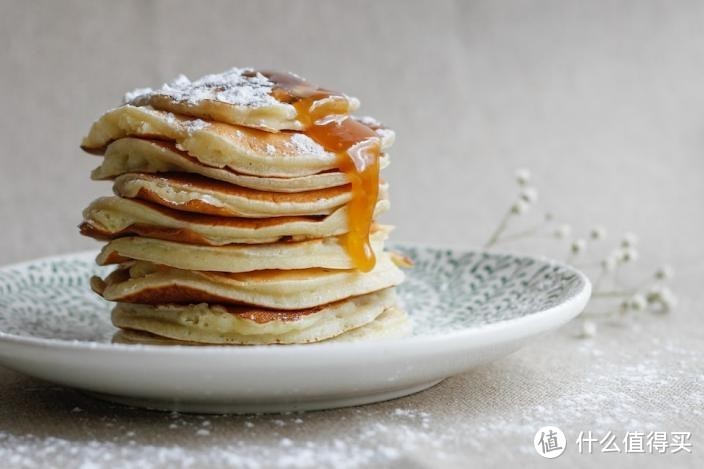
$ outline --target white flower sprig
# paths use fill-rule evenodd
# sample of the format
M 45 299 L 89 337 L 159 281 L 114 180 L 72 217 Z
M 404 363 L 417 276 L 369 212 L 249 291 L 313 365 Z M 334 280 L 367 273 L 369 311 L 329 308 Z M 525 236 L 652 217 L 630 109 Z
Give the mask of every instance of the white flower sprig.
M 634 233 L 625 233 L 614 247 L 602 258 L 597 262 L 589 263 L 587 258 L 593 244 L 602 243 L 607 239 L 607 230 L 601 226 L 593 226 L 585 236 L 572 237 L 572 227 L 568 224 L 555 221 L 554 215 L 548 211 L 538 223 L 520 231 L 508 232 L 517 219 L 531 210 L 538 202 L 538 190 L 531 184 L 531 172 L 525 169 L 520 169 L 514 174 L 518 190 L 517 196 L 484 246 L 488 250 L 497 245 L 522 239 L 537 238 L 550 238 L 569 243 L 565 262 L 581 268 L 590 276 L 593 284 L 592 303 L 596 300 L 607 300 L 607 308 L 600 312 L 587 309 L 581 316 L 582 320 L 580 337 L 593 337 L 598 329 L 597 322 L 623 319 L 636 313 L 647 312 L 665 314 L 674 310 L 677 304 L 677 298 L 666 284 L 675 274 L 670 266 L 664 266 L 656 270 L 648 279 L 634 286 L 624 287 L 619 279 L 622 268 L 639 261 L 638 238 Z
M 499 243 L 534 235 L 541 225 L 536 226 L 528 230 L 508 236 L 503 236 L 513 218 L 521 215 L 528 211 L 538 200 L 538 193 L 537 189 L 529 185 L 531 175 L 529 171 L 525 169 L 516 171 L 516 181 L 520 189 L 518 196 L 504 216 L 501 221 L 484 246 L 484 249 L 488 249 Z M 549 214 L 545 218 L 552 217 Z

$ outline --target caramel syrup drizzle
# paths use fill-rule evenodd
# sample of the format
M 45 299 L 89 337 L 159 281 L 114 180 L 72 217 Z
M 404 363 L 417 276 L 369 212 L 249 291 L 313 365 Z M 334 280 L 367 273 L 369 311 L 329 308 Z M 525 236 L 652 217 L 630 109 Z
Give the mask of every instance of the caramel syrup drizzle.
M 349 117 L 350 108 L 347 98 L 336 92 L 319 88 L 292 74 L 273 72 L 261 72 L 275 85 L 272 94 L 279 101 L 293 105 L 297 112 L 297 118 L 304 126 L 304 133 L 328 151 L 336 154 L 338 168 L 346 174 L 351 183 L 352 196 L 348 206 L 348 232 L 343 238 L 346 250 L 356 268 L 364 273 L 373 269 L 376 260 L 369 239 L 379 188 L 379 160 L 381 152 L 381 142 L 376 133 L 369 127 Z

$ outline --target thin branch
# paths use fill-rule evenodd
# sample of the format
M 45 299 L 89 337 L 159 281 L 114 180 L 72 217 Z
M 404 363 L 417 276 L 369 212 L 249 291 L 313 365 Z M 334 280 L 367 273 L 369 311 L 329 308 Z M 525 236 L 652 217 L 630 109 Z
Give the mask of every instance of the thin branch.
M 594 311 L 586 310 L 580 314 L 578 318 L 609 318 L 617 314 L 617 312 L 613 310 L 605 311 Z
M 634 295 L 638 290 L 613 290 L 611 291 L 596 291 L 592 293 L 592 298 L 621 298 Z
M 532 237 L 538 233 L 543 224 L 541 223 L 531 228 L 504 236 L 496 241 L 495 244 L 508 242 L 526 238 Z
M 496 244 L 500 237 L 507 227 L 508 222 L 512 215 L 511 209 L 509 209 L 504 216 L 496 229 L 485 244 L 484 247 L 485 250 L 490 248 Z

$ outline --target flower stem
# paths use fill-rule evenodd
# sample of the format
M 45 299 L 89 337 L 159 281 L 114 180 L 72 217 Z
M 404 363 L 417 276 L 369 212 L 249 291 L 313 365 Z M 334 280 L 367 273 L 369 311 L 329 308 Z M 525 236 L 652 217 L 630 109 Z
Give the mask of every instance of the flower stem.
M 596 291 L 592 293 L 592 298 L 620 298 L 633 295 L 637 292 L 635 290 L 631 291 L 627 290 L 614 290 L 610 291 Z
M 507 227 L 510 218 L 512 214 L 511 210 L 508 210 L 497 227 L 490 237 L 488 241 L 484 244 L 484 249 L 488 249 L 495 245 Z
M 616 311 L 610 310 L 608 311 L 585 311 L 579 315 L 580 318 L 601 319 L 608 318 L 612 317 L 616 315 Z
M 537 234 L 542 226 L 542 223 L 531 228 L 504 236 L 503 238 L 497 240 L 494 244 L 513 241 L 525 238 L 531 237 Z

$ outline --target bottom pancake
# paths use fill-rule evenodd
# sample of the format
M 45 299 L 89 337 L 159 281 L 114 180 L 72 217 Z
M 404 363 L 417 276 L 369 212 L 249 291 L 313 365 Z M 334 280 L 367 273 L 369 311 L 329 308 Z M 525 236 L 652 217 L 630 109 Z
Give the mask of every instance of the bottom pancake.
M 397 307 L 389 307 L 372 322 L 323 341 L 321 343 L 333 343 L 367 341 L 386 339 L 401 338 L 411 334 L 411 324 L 406 313 Z M 122 344 L 161 345 L 178 345 L 201 346 L 205 344 L 191 341 L 184 341 L 163 337 L 147 332 L 130 329 L 121 329 L 113 335 L 112 342 Z
M 407 314 L 397 306 L 387 308 L 387 309 L 373 321 L 365 325 L 358 328 L 352 329 L 340 335 L 323 342 L 354 342 L 372 340 L 390 339 L 406 337 L 412 333 L 412 325 Z
M 151 305 L 119 303 L 112 311 L 112 322 L 117 327 L 147 332 L 161 337 L 204 344 L 239 344 L 243 345 L 272 344 L 297 344 L 317 342 L 335 337 L 374 321 L 387 309 L 395 306 L 396 300 L 394 288 L 386 289 L 313 308 L 283 311 L 247 306 L 225 306 L 201 304 L 193 305 Z

